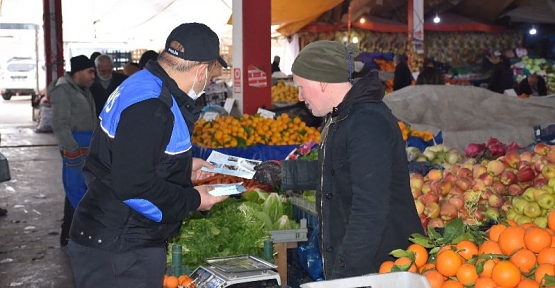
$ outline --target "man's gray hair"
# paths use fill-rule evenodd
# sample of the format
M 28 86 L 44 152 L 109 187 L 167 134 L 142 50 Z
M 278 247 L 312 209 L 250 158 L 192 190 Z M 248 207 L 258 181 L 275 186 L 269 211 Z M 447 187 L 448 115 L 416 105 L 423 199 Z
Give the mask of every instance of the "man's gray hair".
M 110 55 L 102 54 L 103 55 L 99 55 L 95 60 L 95 66 L 98 66 L 99 63 L 103 61 L 109 61 L 112 65 L 113 67 L 114 63 L 112 57 Z

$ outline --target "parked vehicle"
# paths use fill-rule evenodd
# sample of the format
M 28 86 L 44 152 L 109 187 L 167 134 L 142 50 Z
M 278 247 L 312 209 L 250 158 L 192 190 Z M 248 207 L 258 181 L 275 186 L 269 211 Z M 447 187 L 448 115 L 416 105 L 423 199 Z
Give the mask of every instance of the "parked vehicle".
M 32 58 L 13 57 L 15 58 L 10 58 L 0 71 L 0 93 L 4 100 L 10 100 L 12 96 L 23 95 L 30 95 L 34 97 L 39 94 L 39 91 L 37 78 L 40 74 L 44 74 L 40 67 L 37 67 L 37 61 Z

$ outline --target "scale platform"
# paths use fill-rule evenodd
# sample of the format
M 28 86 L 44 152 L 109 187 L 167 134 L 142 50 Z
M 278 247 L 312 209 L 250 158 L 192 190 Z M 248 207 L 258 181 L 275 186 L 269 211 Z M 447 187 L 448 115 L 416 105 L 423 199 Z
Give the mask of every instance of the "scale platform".
M 269 287 L 274 288 L 281 287 L 281 282 L 278 272 L 272 271 L 278 267 L 271 263 L 250 255 L 240 255 L 236 256 L 211 258 L 204 260 L 209 265 L 197 267 L 190 276 L 194 281 L 196 288 L 250 288 Z

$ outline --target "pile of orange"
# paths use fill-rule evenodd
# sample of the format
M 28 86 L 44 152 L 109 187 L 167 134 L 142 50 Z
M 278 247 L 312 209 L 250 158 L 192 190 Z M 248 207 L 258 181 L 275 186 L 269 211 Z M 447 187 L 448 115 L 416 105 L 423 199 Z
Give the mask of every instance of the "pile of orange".
M 487 237 L 485 241 L 479 244 L 465 239 L 455 244 L 438 247 L 437 254 L 433 253 L 419 244 L 412 244 L 406 251 L 412 251 L 414 257 L 402 257 L 394 261 L 385 261 L 380 268 L 379 273 L 387 273 L 392 271 L 412 271 L 424 275 L 432 288 L 444 288 L 465 287 L 486 288 L 503 287 L 510 288 L 555 287 L 555 211 L 551 211 L 548 217 L 548 228 L 541 228 L 532 223 L 527 223 L 519 226 L 515 222 L 509 221 L 509 226 L 498 224 L 491 227 L 487 232 Z
M 278 116 L 274 119 L 263 117 L 259 115 L 244 115 L 240 117 L 226 116 L 218 117 L 212 121 L 200 120 L 195 124 L 192 141 L 196 145 L 209 148 L 245 147 L 259 144 L 270 145 L 298 145 L 312 141 L 319 142 L 320 138 L 320 134 L 317 128 L 309 127 L 298 117 L 291 118 L 285 113 Z
M 429 141 L 433 139 L 434 135 L 431 131 L 425 131 L 413 129 L 410 125 L 407 124 L 402 121 L 398 121 L 398 124 L 400 129 L 402 133 L 403 139 L 406 140 L 410 137 L 416 137 L 421 138 L 425 141 Z
M 180 277 L 174 276 L 164 275 L 163 283 L 163 287 L 168 288 L 175 288 L 179 287 L 188 288 L 195 288 L 196 286 L 194 280 L 187 275 L 184 274 L 179 276 Z

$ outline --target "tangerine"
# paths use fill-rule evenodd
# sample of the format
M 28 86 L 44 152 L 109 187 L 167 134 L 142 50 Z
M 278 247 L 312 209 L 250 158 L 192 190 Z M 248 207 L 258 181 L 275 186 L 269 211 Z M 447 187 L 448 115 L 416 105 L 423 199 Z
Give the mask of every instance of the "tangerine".
M 555 231 L 555 210 L 552 210 L 548 215 L 548 227 L 553 231 Z
M 446 280 L 441 287 L 442 288 L 464 288 L 464 286 L 460 283 L 454 280 Z
M 390 272 L 394 265 L 394 262 L 390 260 L 384 262 L 380 265 L 379 272 L 377 273 L 382 274 Z
M 177 288 L 179 284 L 179 281 L 177 277 L 175 276 L 168 276 L 165 282 L 165 286 L 168 288 Z
M 492 279 L 497 285 L 505 287 L 516 287 L 520 282 L 521 274 L 519 268 L 512 262 L 507 260 L 503 260 L 495 265 L 492 271 Z
M 478 261 L 477 262 L 477 267 L 480 262 L 486 261 L 485 262 L 483 265 L 482 271 L 479 276 L 481 277 L 485 277 L 490 278 L 492 273 L 493 267 L 500 261 L 499 258 L 494 258 L 490 259 L 481 259 Z
M 546 263 L 551 264 L 555 264 L 555 247 L 547 247 L 538 253 L 537 258 L 537 264 L 542 264 Z
M 463 263 L 462 259 L 455 251 L 451 250 L 444 250 L 437 255 L 436 262 L 436 268 L 438 272 L 447 277 L 451 277 L 456 275 L 457 270 Z
M 536 255 L 531 251 L 525 248 L 523 248 L 515 253 L 510 257 L 510 261 L 514 263 L 520 270 L 521 272 L 528 273 L 533 269 L 536 264 Z
M 526 278 L 522 280 L 517 287 L 518 288 L 539 288 L 539 283 L 536 282 L 536 281 Z
M 497 286 L 493 280 L 489 277 L 484 277 L 482 276 L 477 279 L 476 279 L 474 287 L 477 288 L 496 288 Z
M 428 270 L 436 270 L 435 265 L 435 263 L 429 263 L 425 264 L 423 266 L 419 267 L 418 272 L 422 274 Z
M 465 286 L 475 282 L 478 277 L 478 275 L 476 271 L 476 267 L 473 265 L 468 263 L 464 263 L 466 264 L 463 264 L 457 269 L 456 276 L 459 282 Z
M 501 250 L 498 243 L 498 242 L 493 241 L 489 240 L 482 243 L 479 248 L 479 253 L 480 255 L 485 254 L 502 254 Z
M 530 228 L 525 232 L 524 239 L 524 244 L 527 249 L 535 253 L 539 253 L 543 249 L 551 246 L 552 238 L 551 234 L 546 230 L 542 228 Z
M 546 275 L 555 276 L 555 270 L 554 272 L 555 266 L 552 264 L 545 263 L 537 266 L 534 274 L 534 278 L 536 282 L 542 284 L 544 283 L 544 279 L 543 279 Z
M 420 267 L 424 265 L 427 261 L 429 256 L 426 248 L 419 244 L 411 244 L 406 250 L 414 252 L 415 256 L 415 260 L 414 261 L 417 267 Z
M 516 251 L 524 247 L 524 237 L 526 230 L 518 225 L 514 227 L 508 227 L 499 235 L 499 239 L 498 244 L 501 251 L 504 255 L 509 256 L 513 254 Z
M 394 264 L 398 267 L 405 267 L 410 264 L 410 266 L 405 271 L 413 272 L 417 272 L 417 270 L 416 265 L 415 265 L 413 260 L 407 257 L 401 257 L 394 261 Z
M 507 227 L 507 226 L 500 224 L 495 224 L 497 225 L 493 225 L 488 231 L 488 239 L 492 241 L 496 241 L 497 242 L 499 238 L 499 236 Z
M 464 240 L 459 242 L 456 246 L 458 254 L 466 260 L 470 260 L 471 259 L 476 255 L 478 255 L 479 250 L 475 243 L 472 242 L 468 240 Z
M 445 281 L 444 277 L 442 274 L 435 270 L 429 270 L 423 273 L 423 275 L 427 280 L 430 285 L 431 288 L 441 288 L 443 284 Z

